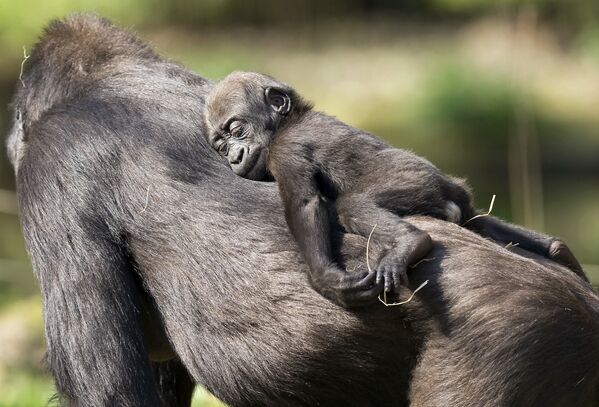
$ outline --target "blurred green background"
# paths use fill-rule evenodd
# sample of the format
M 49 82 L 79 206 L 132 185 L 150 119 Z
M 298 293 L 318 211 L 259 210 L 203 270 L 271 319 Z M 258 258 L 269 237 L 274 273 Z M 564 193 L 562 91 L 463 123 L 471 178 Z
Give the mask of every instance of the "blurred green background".
M 599 2 L 584 0 L 354 0 L 252 1 L 235 0 L 173 1 L 143 0 L 56 0 L 20 1 L 0 0 L 0 107 L 0 127 L 5 135 L 9 122 L 7 106 L 18 77 L 24 46 L 29 49 L 48 20 L 79 10 L 92 10 L 139 32 L 141 37 L 151 42 L 159 52 L 215 80 L 236 69 L 265 72 L 292 84 L 320 108 L 351 124 L 382 136 L 398 147 L 411 149 L 435 162 L 444 171 L 468 178 L 474 189 L 478 207 L 487 207 L 493 194 L 498 195 L 493 213 L 518 223 L 562 237 L 569 243 L 595 282 L 599 283 L 599 48 Z M 40 367 L 44 349 L 40 302 L 20 231 L 15 200 L 13 175 L 2 147 L 0 151 L 0 406 L 43 406 L 53 393 L 52 382 Z M 194 400 L 196 406 L 219 405 L 215 398 L 199 389 Z

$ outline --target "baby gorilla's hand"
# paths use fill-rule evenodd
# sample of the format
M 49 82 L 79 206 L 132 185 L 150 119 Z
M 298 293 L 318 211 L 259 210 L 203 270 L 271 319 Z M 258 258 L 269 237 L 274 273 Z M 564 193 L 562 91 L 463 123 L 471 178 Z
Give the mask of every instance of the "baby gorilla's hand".
M 406 286 L 408 284 L 407 269 L 408 264 L 407 259 L 404 254 L 394 248 L 384 251 L 379 258 L 376 268 L 376 284 L 384 284 L 384 291 L 389 292 L 393 291 L 397 294 L 402 283 Z
M 383 288 L 383 282 L 376 282 L 376 273 L 362 272 L 348 272 L 336 266 L 330 266 L 324 272 L 312 277 L 311 282 L 313 287 L 322 295 L 328 299 L 346 308 L 352 308 L 366 305 L 375 301 Z
M 432 240 L 426 232 L 418 231 L 418 233 L 406 236 L 392 247 L 383 251 L 380 256 L 376 268 L 376 284 L 384 283 L 384 292 L 394 292 L 398 295 L 401 284 L 407 285 L 408 281 L 407 272 L 407 267 L 423 257 L 432 249 Z

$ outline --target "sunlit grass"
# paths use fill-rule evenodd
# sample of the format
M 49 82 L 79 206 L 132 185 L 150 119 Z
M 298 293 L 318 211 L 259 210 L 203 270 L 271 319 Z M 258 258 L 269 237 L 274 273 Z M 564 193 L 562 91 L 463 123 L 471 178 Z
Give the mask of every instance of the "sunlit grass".
M 193 398 L 192 407 L 222 407 L 227 406 L 211 394 L 201 387 L 197 387 L 194 393 Z
M 55 392 L 54 387 L 50 378 L 46 376 L 31 374 L 11 372 L 9 376 L 0 382 L 0 407 L 38 407 L 46 405 Z
M 0 407 L 40 407 L 46 405 L 52 399 L 55 394 L 55 389 L 50 377 L 38 374 L 12 373 L 8 379 L 0 382 Z M 225 405 L 201 387 L 197 387 L 194 393 L 192 407 L 223 407 Z

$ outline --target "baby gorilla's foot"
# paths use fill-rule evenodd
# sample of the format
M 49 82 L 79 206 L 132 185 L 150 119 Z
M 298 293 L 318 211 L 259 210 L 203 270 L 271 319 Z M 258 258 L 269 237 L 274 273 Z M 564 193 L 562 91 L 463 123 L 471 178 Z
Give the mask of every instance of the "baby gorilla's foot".
M 567 267 L 571 270 L 578 275 L 582 277 L 587 281 L 588 280 L 582 269 L 582 268 L 570 249 L 563 241 L 559 240 L 555 240 L 550 245 L 548 257 L 552 260 L 558 263 Z

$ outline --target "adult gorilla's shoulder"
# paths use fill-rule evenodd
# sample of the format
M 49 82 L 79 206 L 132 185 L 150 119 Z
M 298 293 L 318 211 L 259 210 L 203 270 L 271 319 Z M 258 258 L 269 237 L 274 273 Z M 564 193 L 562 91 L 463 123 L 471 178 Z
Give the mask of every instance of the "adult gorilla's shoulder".
M 287 230 L 275 185 L 241 179 L 204 143 L 202 113 L 210 82 L 158 56 L 134 36 L 95 16 L 77 15 L 51 24 L 27 61 L 14 101 L 15 119 L 8 146 L 17 172 L 18 197 L 25 237 L 42 293 L 49 365 L 61 396 L 75 405 L 133 405 L 189 404 L 190 377 L 232 405 L 382 405 L 391 403 L 420 406 L 553 405 L 596 405 L 599 377 L 599 300 L 589 285 L 569 271 L 539 260 L 519 256 L 451 224 L 422 218 L 411 221 L 431 233 L 436 243 L 430 258 L 411 272 L 411 290 L 428 278 L 429 284 L 406 306 L 388 308 L 379 304 L 352 313 L 335 306 L 309 288 L 305 267 Z M 349 269 L 365 269 L 365 238 L 345 234 L 341 250 Z M 165 346 L 160 340 L 162 330 L 179 360 L 151 365 L 148 357 Z M 382 249 L 373 241 L 372 256 Z

